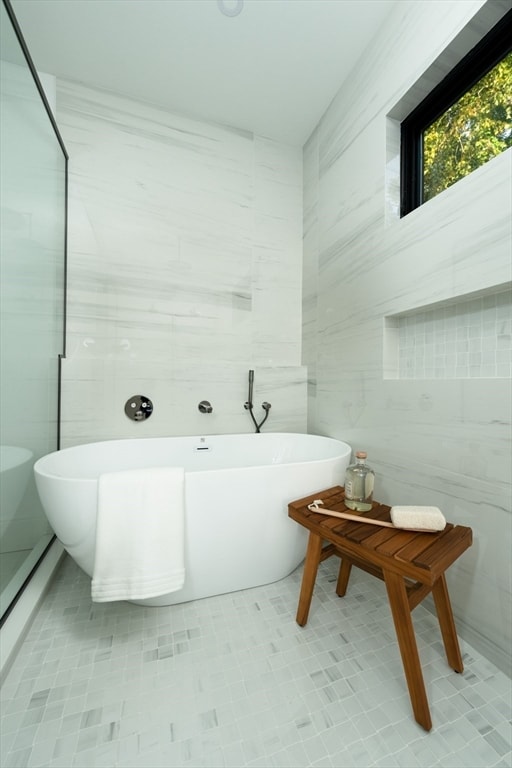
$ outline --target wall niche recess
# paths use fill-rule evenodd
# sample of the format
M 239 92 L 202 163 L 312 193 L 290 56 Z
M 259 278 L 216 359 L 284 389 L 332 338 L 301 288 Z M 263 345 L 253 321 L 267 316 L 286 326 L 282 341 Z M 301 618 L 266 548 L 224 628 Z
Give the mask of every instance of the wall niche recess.
M 508 378 L 512 376 L 512 283 L 506 283 L 489 289 L 384 317 L 384 379 L 416 380 L 435 379 Z

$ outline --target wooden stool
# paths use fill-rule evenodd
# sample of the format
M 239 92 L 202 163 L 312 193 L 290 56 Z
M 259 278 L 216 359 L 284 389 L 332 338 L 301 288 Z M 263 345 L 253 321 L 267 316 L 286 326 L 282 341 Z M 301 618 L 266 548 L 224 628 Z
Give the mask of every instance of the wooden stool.
M 316 499 L 323 499 L 325 508 L 356 514 L 344 505 L 344 488 L 337 486 L 288 504 L 288 516 L 310 531 L 296 620 L 303 627 L 307 621 L 319 563 L 334 554 L 342 558 L 335 592 L 341 597 L 345 595 L 352 566 L 356 566 L 385 582 L 415 720 L 428 731 L 432 726 L 429 708 L 411 615 L 412 610 L 432 591 L 448 662 L 455 671 L 463 672 L 463 665 L 445 578 L 445 571 L 472 543 L 471 528 L 449 524 L 441 533 L 417 533 L 342 520 L 310 511 L 307 506 Z M 363 513 L 374 518 L 390 521 L 390 507 L 374 502 L 371 512 Z

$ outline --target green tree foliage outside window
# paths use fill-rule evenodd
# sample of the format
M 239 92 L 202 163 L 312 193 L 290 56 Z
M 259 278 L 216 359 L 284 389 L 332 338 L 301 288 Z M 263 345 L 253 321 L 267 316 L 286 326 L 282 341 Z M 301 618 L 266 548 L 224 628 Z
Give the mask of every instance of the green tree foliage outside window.
M 423 132 L 423 200 L 427 201 L 508 148 L 512 146 L 512 53 L 511 52 Z

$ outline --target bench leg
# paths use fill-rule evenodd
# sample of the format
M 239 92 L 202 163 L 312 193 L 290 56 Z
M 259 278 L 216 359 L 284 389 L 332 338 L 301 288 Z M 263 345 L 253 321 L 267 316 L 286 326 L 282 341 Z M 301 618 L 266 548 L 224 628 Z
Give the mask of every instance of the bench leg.
M 445 576 L 443 573 L 442 575 L 434 584 L 432 591 L 444 644 L 448 662 L 451 668 L 458 672 L 463 672 L 463 664 L 454 621 Z
M 341 561 L 338 577 L 336 589 L 336 593 L 339 597 L 343 597 L 346 593 L 347 588 L 350 575 L 352 567 L 352 563 L 350 561 L 343 557 Z
M 427 731 L 431 730 L 432 724 L 418 651 L 404 579 L 397 574 L 384 570 L 383 572 L 403 665 L 414 715 L 417 722 Z
M 298 607 L 296 618 L 297 623 L 301 626 L 305 626 L 307 622 L 309 611 L 319 563 L 321 559 L 322 547 L 322 537 L 310 531 L 308 542 Z

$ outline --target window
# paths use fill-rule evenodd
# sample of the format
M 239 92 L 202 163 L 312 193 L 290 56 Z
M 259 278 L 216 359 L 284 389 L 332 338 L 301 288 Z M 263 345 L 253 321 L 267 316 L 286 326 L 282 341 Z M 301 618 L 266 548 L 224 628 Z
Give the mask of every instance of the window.
M 509 11 L 502 19 L 459 63 L 401 124 L 401 216 L 405 215 L 453 184 L 512 145 L 512 11 Z

